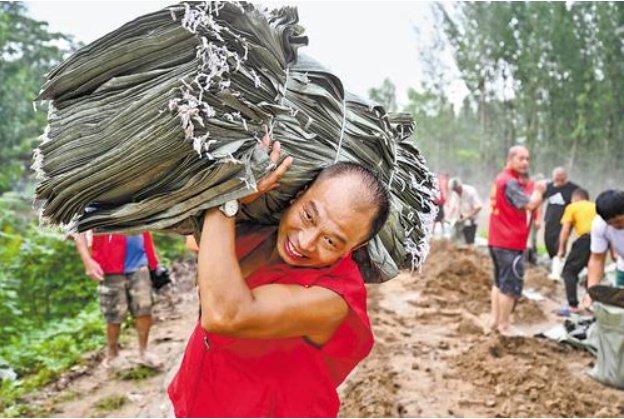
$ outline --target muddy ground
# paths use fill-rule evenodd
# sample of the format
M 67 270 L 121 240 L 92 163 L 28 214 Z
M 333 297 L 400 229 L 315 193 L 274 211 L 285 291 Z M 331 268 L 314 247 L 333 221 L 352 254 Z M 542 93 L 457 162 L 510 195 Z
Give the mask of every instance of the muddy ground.
M 404 274 L 387 284 L 369 288 L 370 311 L 377 342 L 372 353 L 345 382 L 341 389 L 342 407 L 340 415 L 344 417 L 379 416 L 459 416 L 529 417 L 595 416 L 604 417 L 624 415 L 624 392 L 598 384 L 584 373 L 595 362 L 593 357 L 584 351 L 532 337 L 505 338 L 488 330 L 491 262 L 485 253 L 466 248 L 458 249 L 446 242 L 436 242 L 421 274 L 416 275 Z M 525 288 L 537 291 L 547 298 L 538 302 L 522 298 L 515 313 L 515 322 L 529 336 L 560 321 L 550 312 L 563 301 L 563 285 L 547 279 L 547 272 L 539 267 L 527 271 Z
M 624 416 L 624 392 L 603 386 L 584 374 L 595 359 L 586 352 L 532 337 L 504 338 L 488 330 L 488 319 L 491 264 L 486 254 L 472 249 L 456 248 L 446 242 L 436 242 L 422 272 L 414 275 L 406 273 L 388 283 L 369 287 L 369 310 L 376 340 L 374 349 L 339 389 L 343 403 L 340 413 L 341 417 L 406 416 Z M 99 363 L 101 352 L 87 355 L 84 363 L 44 390 L 30 397 L 28 401 L 51 416 L 160 417 L 169 414 L 165 388 L 175 370 L 197 315 L 197 303 L 193 286 L 194 269 L 190 263 L 176 265 L 174 271 L 177 286 L 158 297 L 156 325 L 152 336 L 152 349 L 166 362 L 163 371 L 154 374 L 129 369 L 127 374 L 110 375 Z M 550 312 L 564 301 L 561 284 L 547 279 L 544 269 L 532 269 L 527 272 L 525 288 L 540 292 L 546 299 L 536 302 L 522 298 L 515 313 L 515 323 L 529 336 L 560 321 Z M 130 357 L 137 346 L 131 329 L 126 334 L 123 351 Z

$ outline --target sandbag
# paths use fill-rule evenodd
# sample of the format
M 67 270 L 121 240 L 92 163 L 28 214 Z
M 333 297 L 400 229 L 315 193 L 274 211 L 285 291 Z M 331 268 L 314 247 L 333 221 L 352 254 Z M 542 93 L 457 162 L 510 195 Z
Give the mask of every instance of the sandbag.
M 591 333 L 592 340 L 597 350 L 597 360 L 595 365 L 589 374 L 595 379 L 605 384 L 624 389 L 624 308 L 607 305 L 599 302 L 594 302 L 593 307 L 596 318 L 595 326 Z
M 285 7 L 268 12 L 247 3 L 210 2 L 183 4 L 142 16 L 77 51 L 49 74 L 38 99 L 50 101 L 48 125 L 36 152 L 34 166 L 40 180 L 36 190 L 36 202 L 43 222 L 64 227 L 67 231 L 126 232 L 161 230 L 189 234 L 199 231 L 203 210 L 250 194 L 269 169 L 268 158 L 258 145 L 265 125 L 295 162 L 281 182 L 281 186 L 245 208 L 240 220 L 274 225 L 293 197 L 325 167 L 339 161 L 354 161 L 373 169 L 391 191 L 391 216 L 382 230 L 367 246 L 367 260 L 361 262 L 368 282 L 381 282 L 396 276 L 401 268 L 418 268 L 428 251 L 428 239 L 436 209 L 432 199 L 437 195 L 434 179 L 412 138 L 413 121 L 408 114 L 388 114 L 384 108 L 345 91 L 340 79 L 310 57 L 298 52 L 307 43 L 295 8 Z

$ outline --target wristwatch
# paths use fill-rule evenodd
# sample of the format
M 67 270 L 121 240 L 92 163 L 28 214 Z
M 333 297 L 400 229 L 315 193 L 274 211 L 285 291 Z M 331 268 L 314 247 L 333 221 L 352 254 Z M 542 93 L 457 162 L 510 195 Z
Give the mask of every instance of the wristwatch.
M 234 199 L 236 200 L 231 200 L 226 202 L 218 207 L 221 212 L 226 216 L 229 218 L 233 218 L 237 214 L 239 207 L 239 205 L 238 200 Z

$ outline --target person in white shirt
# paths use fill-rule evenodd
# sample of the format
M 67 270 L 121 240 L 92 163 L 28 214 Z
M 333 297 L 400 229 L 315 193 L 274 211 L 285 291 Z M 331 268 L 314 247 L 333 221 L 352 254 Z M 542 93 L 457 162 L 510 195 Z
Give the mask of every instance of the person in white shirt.
M 616 286 L 620 287 L 624 286 L 624 274 L 621 260 L 624 258 L 624 191 L 620 190 L 608 190 L 601 193 L 596 200 L 596 211 L 598 215 L 593 220 L 591 232 L 591 254 L 588 266 L 588 289 L 595 285 L 599 284 L 604 275 L 606 257 L 610 247 L 617 258 L 618 262 L 616 281 Z M 583 306 L 588 307 L 592 301 L 588 293 L 583 300 Z
M 474 244 L 477 227 L 476 218 L 479 212 L 482 208 L 482 203 L 475 188 L 473 186 L 462 183 L 461 179 L 454 177 L 449 182 L 449 187 L 450 194 L 446 210 L 447 218 L 454 227 L 454 239 L 458 241 L 463 240 L 467 244 Z

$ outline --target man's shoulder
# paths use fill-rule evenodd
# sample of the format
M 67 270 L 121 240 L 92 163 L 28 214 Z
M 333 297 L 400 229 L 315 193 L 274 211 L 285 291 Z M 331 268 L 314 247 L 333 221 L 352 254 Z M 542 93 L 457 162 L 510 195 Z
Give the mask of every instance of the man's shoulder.
M 596 234 L 601 235 L 605 234 L 607 226 L 607 223 L 598 215 L 596 215 L 593 220 L 591 230 L 592 234 Z

